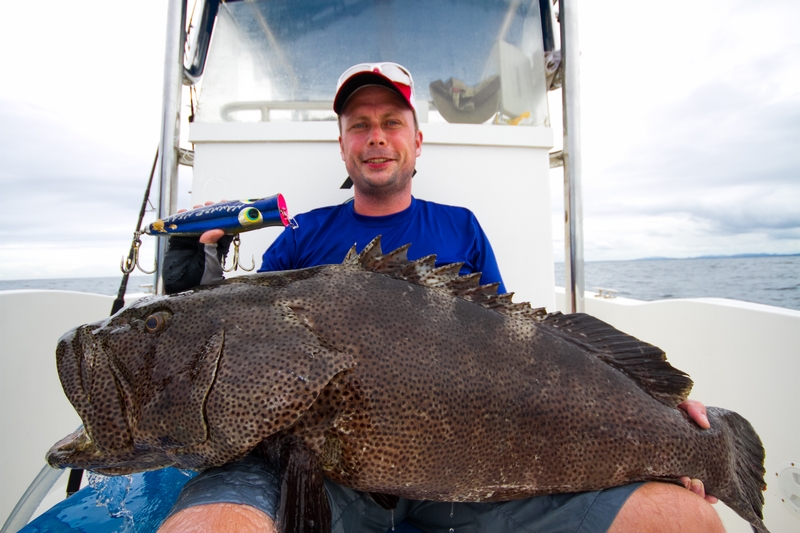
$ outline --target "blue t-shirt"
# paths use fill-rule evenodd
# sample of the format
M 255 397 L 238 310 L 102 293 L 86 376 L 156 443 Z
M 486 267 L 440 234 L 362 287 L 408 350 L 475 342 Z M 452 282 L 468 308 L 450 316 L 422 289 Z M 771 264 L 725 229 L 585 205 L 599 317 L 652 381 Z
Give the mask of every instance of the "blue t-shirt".
M 378 235 L 381 235 L 382 252 L 387 253 L 405 244 L 411 243 L 407 258 L 413 260 L 432 254 L 437 255 L 436 266 L 463 261 L 461 275 L 481 271 L 481 284 L 500 282 L 498 293 L 506 293 L 492 248 L 474 214 L 466 208 L 444 205 L 412 198 L 411 205 L 403 211 L 392 215 L 375 217 L 356 214 L 352 202 L 313 210 L 295 217 L 299 226 L 295 229 L 286 228 L 264 254 L 259 272 L 305 268 L 325 264 L 340 264 L 352 246 L 356 245 L 358 253 Z

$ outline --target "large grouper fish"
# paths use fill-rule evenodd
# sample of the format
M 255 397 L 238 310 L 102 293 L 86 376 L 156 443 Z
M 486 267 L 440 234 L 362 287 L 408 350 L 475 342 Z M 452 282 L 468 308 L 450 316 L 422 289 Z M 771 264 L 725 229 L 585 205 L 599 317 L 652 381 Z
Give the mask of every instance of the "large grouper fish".
M 543 494 L 595 490 L 642 480 L 676 482 L 682 475 L 703 480 L 707 493 L 718 497 L 760 532 L 768 532 L 763 523 L 764 449 L 753 428 L 740 414 L 709 406 L 710 429 L 701 429 L 677 406 L 689 393 L 693 381 L 667 363 L 664 352 L 586 314 L 549 314 L 496 293 L 497 285 L 479 286 L 479 274 L 459 276 L 459 263 L 436 268 L 433 255 L 409 263 L 406 246 L 384 255 L 377 238 L 358 255 L 353 247 L 343 264 L 238 277 L 215 285 L 135 303 L 106 320 L 76 328 L 59 340 L 56 365 L 65 393 L 83 420 L 83 427 L 54 445 L 46 457 L 51 466 L 81 468 L 114 475 L 174 466 L 195 471 L 229 462 L 265 446 L 279 457 L 283 488 L 278 520 L 284 531 L 329 531 L 330 512 L 321 477 L 372 494 L 389 509 L 398 497 L 442 501 L 501 501 Z

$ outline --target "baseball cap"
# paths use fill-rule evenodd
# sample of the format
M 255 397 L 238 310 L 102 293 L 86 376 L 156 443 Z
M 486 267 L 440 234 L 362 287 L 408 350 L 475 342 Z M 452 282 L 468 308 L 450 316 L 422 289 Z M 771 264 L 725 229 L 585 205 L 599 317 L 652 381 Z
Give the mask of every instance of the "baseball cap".
M 366 86 L 374 85 L 383 86 L 395 91 L 405 100 L 413 112 L 415 120 L 417 120 L 413 80 L 409 71 L 404 67 L 396 63 L 388 62 L 380 63 L 361 63 L 348 68 L 340 77 L 337 84 L 336 94 L 333 105 L 333 109 L 337 115 L 341 114 L 348 99 L 359 89 Z

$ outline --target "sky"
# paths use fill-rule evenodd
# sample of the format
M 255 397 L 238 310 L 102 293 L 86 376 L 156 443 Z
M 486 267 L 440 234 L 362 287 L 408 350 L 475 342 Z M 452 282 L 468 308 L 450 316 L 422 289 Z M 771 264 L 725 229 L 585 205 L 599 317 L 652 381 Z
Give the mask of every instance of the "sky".
M 583 0 L 580 15 L 584 253 L 586 261 L 749 253 L 800 253 L 800 32 L 796 32 L 800 3 L 795 0 L 754 1 L 710 0 L 660 2 L 640 0 L 602 2 Z M 166 10 L 166 1 L 78 3 L 49 0 L 27 2 L 0 0 L 0 168 L 0 279 L 18 279 L 117 276 L 120 257 L 127 252 L 159 137 Z M 554 256 L 563 259 L 560 169 L 551 172 L 554 203 Z M 152 246 L 144 247 L 143 265 L 152 264 Z M 551 107 L 558 107 L 560 95 L 551 92 Z M 560 124 L 554 112 L 555 133 L 560 136 Z
M 580 3 L 580 18 L 584 248 L 585 260 L 610 260 L 649 257 L 687 257 L 749 253 L 800 253 L 800 35 L 795 26 L 800 17 L 800 3 L 795 0 L 769 2 L 730 0 L 600 2 L 585 0 Z

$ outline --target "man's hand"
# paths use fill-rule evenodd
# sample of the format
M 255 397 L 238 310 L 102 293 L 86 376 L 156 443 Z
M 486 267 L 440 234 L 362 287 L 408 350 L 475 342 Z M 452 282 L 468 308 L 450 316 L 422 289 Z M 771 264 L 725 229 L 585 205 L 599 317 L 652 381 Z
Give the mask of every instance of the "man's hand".
M 703 429 L 710 429 L 710 423 L 707 417 L 706 409 L 704 404 L 696 400 L 690 400 L 688 399 L 678 405 L 679 408 L 685 411 L 693 421 Z
M 224 230 L 218 229 L 213 229 L 205 232 L 199 237 L 199 242 L 203 244 L 213 244 L 218 242 L 225 234 Z
M 688 400 L 688 399 L 677 406 L 684 410 L 695 423 L 704 429 L 710 429 L 710 423 L 707 417 L 706 409 L 704 404 L 696 400 Z M 711 504 L 717 503 L 718 499 L 713 496 L 705 494 L 704 485 L 702 481 L 698 479 L 692 479 L 688 477 L 682 477 L 680 479 L 685 488 L 702 497 Z
M 713 504 L 717 503 L 719 499 L 714 496 L 710 495 L 706 495 L 703 482 L 698 479 L 694 479 L 685 476 L 680 478 L 681 482 L 686 489 L 690 490 L 699 496 L 704 498 L 708 503 Z
M 225 234 L 223 230 L 219 229 L 213 229 L 205 232 L 199 237 L 199 242 L 203 244 L 213 244 L 218 242 Z M 200 208 L 200 207 L 212 205 L 217 202 L 207 201 L 202 205 L 196 205 L 192 207 L 195 209 Z M 185 212 L 187 209 L 182 209 L 177 212 Z M 227 200 L 221 200 L 221 202 L 225 202 Z

